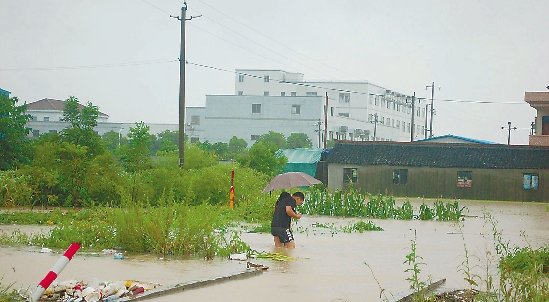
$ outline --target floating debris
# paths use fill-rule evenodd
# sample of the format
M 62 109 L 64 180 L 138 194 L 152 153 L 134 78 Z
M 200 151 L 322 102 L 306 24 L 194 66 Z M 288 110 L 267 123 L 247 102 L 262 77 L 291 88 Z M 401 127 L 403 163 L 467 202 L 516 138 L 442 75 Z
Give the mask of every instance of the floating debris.
M 133 280 L 118 281 L 112 282 L 101 282 L 92 286 L 82 281 L 74 280 L 68 280 L 60 282 L 54 282 L 46 290 L 39 301 L 83 302 L 116 301 L 125 297 L 134 297 L 145 292 L 156 288 L 160 286 L 159 284 L 141 282 Z

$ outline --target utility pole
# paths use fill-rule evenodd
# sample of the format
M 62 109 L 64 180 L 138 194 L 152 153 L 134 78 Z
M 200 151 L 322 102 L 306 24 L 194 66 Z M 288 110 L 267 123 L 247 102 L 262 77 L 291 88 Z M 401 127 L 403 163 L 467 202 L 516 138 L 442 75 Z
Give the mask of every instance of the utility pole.
M 414 124 L 414 120 L 415 112 L 414 114 L 415 102 L 416 94 L 415 91 L 412 97 L 411 114 L 412 112 L 411 123 L 411 142 L 415 141 L 414 140 L 414 130 L 415 126 Z
M 323 143 L 323 147 L 326 148 L 327 144 L 327 140 L 328 132 L 327 128 L 328 122 L 328 92 L 325 93 L 325 94 L 324 121 L 324 132 Z M 319 147 L 320 149 L 320 146 Z
M 530 135 L 534 135 L 535 133 L 535 122 L 531 122 L 531 128 Z
M 369 122 L 374 124 L 374 127 L 373 140 L 376 141 L 377 128 L 378 120 L 378 114 L 376 113 L 372 116 L 374 116 L 374 121 L 371 121 Z
M 425 116 L 424 133 L 424 139 L 427 139 L 428 127 L 428 112 L 429 104 L 427 103 L 425 107 Z
M 187 5 L 185 1 L 181 9 L 181 16 L 169 16 L 179 20 L 181 24 L 180 35 L 180 55 L 179 59 L 180 63 L 180 76 L 179 99 L 179 145 L 179 167 L 183 168 L 184 166 L 185 126 L 185 69 L 186 60 L 185 53 L 185 22 L 199 16 L 193 16 L 186 20 Z
M 433 122 L 434 108 L 433 106 L 434 96 L 435 82 L 432 82 L 432 84 L 427 86 L 426 85 L 426 89 L 431 88 L 431 93 L 430 116 L 429 136 L 430 138 L 433 137 Z
M 322 124 L 323 124 L 321 120 L 319 119 L 317 123 L 313 124 L 318 127 L 317 128 L 316 130 L 315 128 L 315 132 L 318 132 L 318 148 L 321 148 L 321 144 L 322 128 Z
M 511 123 L 510 121 L 506 124 L 508 124 L 508 135 L 507 144 L 510 145 L 511 130 L 515 130 L 518 128 L 514 127 L 511 127 Z M 505 129 L 504 125 L 503 127 L 502 125 L 501 129 Z

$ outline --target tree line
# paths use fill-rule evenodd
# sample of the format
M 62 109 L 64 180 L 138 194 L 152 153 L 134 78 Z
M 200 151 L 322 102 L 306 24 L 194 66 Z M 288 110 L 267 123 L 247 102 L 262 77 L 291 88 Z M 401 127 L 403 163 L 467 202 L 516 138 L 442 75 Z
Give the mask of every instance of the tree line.
M 66 100 L 62 120 L 67 122 L 67 127 L 58 133 L 46 133 L 35 139 L 28 138 L 30 130 L 26 124 L 32 117 L 26 113 L 26 104 L 19 105 L 17 97 L 0 96 L 0 205 L 49 205 L 82 206 L 96 203 L 117 205 L 124 201 L 134 202 L 139 200 L 152 203 L 168 190 L 174 194 L 176 200 L 192 203 L 201 202 L 200 198 L 214 204 L 223 201 L 225 197 L 225 184 L 216 184 L 212 190 L 213 179 L 219 176 L 226 180 L 228 166 L 219 162 L 230 162 L 246 176 L 254 189 L 244 188 L 250 195 L 257 191 L 268 178 L 281 172 L 287 160 L 283 155 L 277 155 L 276 151 L 283 148 L 311 147 L 312 143 L 305 134 L 295 133 L 286 138 L 283 134 L 272 131 L 263 135 L 249 148 L 245 140 L 234 136 L 228 143 L 218 142 L 198 142 L 189 144 L 186 136 L 185 165 L 183 170 L 178 169 L 178 132 L 166 130 L 156 135 L 150 134 L 148 125 L 140 121 L 130 128 L 127 137 L 122 137 L 113 130 L 100 136 L 95 131 L 100 109 L 90 102 L 83 106 L 77 98 L 71 96 Z M 204 184 L 202 178 L 208 179 Z

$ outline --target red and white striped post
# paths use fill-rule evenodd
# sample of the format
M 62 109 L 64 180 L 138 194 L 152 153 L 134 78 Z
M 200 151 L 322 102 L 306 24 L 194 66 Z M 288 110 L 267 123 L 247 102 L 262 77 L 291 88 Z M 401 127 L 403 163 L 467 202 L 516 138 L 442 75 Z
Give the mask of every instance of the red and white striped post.
M 80 247 L 80 243 L 73 242 L 65 252 L 58 260 L 44 278 L 39 284 L 32 295 L 30 301 L 34 302 L 38 301 L 44 292 L 57 277 L 69 262 L 75 254 Z

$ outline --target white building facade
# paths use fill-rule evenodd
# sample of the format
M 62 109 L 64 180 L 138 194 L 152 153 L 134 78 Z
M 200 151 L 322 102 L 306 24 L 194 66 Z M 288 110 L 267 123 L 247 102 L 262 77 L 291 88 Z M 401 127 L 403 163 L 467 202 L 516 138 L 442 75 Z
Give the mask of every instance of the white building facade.
M 273 131 L 285 134 L 299 132 L 307 134 L 316 147 L 319 135 L 322 142 L 326 133 L 326 139 L 393 141 L 411 141 L 412 132 L 412 96 L 396 92 L 368 82 L 304 81 L 303 74 L 276 70 L 237 69 L 235 75 L 235 96 L 206 96 L 206 107 L 187 108 L 187 118 L 204 121 L 199 125 L 190 123 L 196 140 L 215 142 L 219 141 L 227 142 L 233 135 L 251 142 L 258 135 Z M 414 140 L 424 138 L 425 131 L 426 111 L 425 105 L 416 100 L 414 108 Z M 263 111 L 260 115 L 251 112 L 253 104 L 261 104 Z M 293 105 L 303 106 L 298 116 L 291 109 Z M 322 123 L 318 132 L 318 121 Z
M 293 133 L 305 133 L 313 141 L 313 145 L 318 145 L 318 122 L 322 115 L 323 99 L 318 96 L 302 96 L 296 97 L 242 95 L 206 95 L 206 107 L 187 107 L 187 122 L 186 133 L 192 141 L 227 142 L 234 136 L 246 140 L 249 145 L 253 144 L 261 135 L 273 131 L 281 133 L 287 137 Z
M 62 121 L 65 102 L 60 100 L 48 99 L 44 99 L 28 104 L 26 113 L 31 115 L 31 120 L 27 123 L 27 127 L 31 128 L 30 136 L 35 138 L 46 133 L 59 133 L 70 125 L 68 122 Z M 97 119 L 97 125 L 94 129 L 100 136 L 111 131 L 118 132 L 120 136 L 127 136 L 131 127 L 136 127 L 135 123 L 114 123 L 108 121 L 109 115 L 100 112 Z M 166 130 L 174 131 L 178 131 L 178 124 L 160 124 L 144 123 L 150 127 L 149 132 L 151 134 L 156 135 Z

